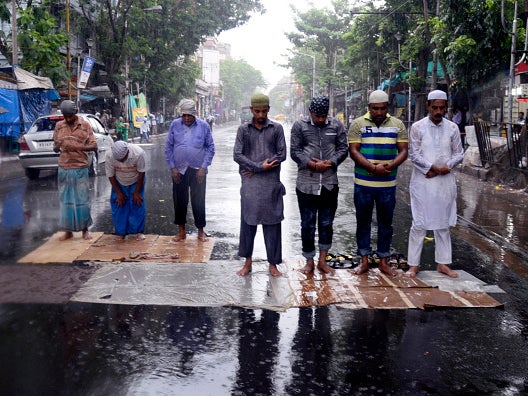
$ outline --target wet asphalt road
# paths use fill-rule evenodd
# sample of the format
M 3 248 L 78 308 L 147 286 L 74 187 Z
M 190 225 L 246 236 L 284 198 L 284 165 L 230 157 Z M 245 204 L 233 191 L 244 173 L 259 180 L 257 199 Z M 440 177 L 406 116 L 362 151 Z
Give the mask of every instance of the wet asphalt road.
M 524 253 L 527 243 L 525 196 L 458 174 L 460 223 L 454 232 L 454 269 L 462 269 L 488 283 L 497 285 L 507 293 L 493 296 L 505 304 L 504 309 L 464 309 L 429 311 L 406 310 L 342 310 L 334 306 L 288 310 L 284 313 L 236 308 L 201 308 L 62 303 L 51 303 L 45 299 L 30 304 L 22 303 L 25 288 L 31 287 L 31 272 L 49 272 L 49 288 L 58 283 L 75 288 L 83 278 L 80 267 L 60 266 L 29 266 L 27 283 L 20 284 L 19 303 L 0 304 L 0 388 L 5 395 L 252 395 L 256 394 L 291 395 L 389 395 L 515 395 L 528 393 L 528 290 L 527 261 Z M 0 189 L 2 205 L 1 264 L 0 278 L 17 270 L 16 260 L 44 242 L 57 230 L 58 204 L 55 175 L 51 172 L 35 182 L 18 177 L 4 181 Z M 237 125 L 215 127 L 214 134 L 217 152 L 207 178 L 207 231 L 217 239 L 211 260 L 236 260 L 239 220 L 239 176 L 231 155 Z M 144 146 L 149 156 L 147 233 L 174 234 L 170 178 L 163 156 L 163 136 Z M 340 196 L 332 252 L 354 252 L 353 164 L 348 158 L 340 169 Z M 287 189 L 283 227 L 283 252 L 285 258 L 300 257 L 299 218 L 295 194 L 295 165 L 289 158 L 282 166 L 282 179 Z M 411 218 L 406 189 L 410 168 L 408 162 L 401 169 L 393 246 L 405 253 Z M 110 186 L 103 174 L 93 179 L 93 231 L 113 232 L 108 203 Z M 426 245 L 423 269 L 433 269 L 434 254 L 431 245 Z M 255 258 L 266 257 L 260 232 L 257 236 Z

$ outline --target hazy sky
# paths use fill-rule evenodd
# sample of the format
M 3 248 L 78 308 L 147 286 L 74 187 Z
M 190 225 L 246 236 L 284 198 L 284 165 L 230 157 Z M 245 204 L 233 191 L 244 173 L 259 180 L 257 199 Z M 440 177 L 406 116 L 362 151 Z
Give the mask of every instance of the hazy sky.
M 220 42 L 231 43 L 231 54 L 234 59 L 244 59 L 251 65 L 261 71 L 269 85 L 267 89 L 271 89 L 283 76 L 288 75 L 288 71 L 278 65 L 286 63 L 286 59 L 283 55 L 287 53 L 291 45 L 284 33 L 295 31 L 292 12 L 290 7 L 291 3 L 297 8 L 303 10 L 313 7 L 311 2 L 304 0 L 261 0 L 267 12 L 262 15 L 255 15 L 243 26 L 221 33 L 218 38 Z M 317 8 L 331 8 L 330 0 L 317 0 Z

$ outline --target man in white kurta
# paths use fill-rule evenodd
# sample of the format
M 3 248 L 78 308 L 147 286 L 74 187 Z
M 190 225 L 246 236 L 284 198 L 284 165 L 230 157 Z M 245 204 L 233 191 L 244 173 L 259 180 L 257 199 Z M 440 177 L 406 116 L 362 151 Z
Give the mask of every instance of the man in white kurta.
M 418 272 L 424 239 L 428 230 L 433 230 L 435 239 L 435 259 L 438 271 L 452 277 L 459 276 L 448 265 L 452 263 L 452 248 L 449 227 L 455 226 L 457 217 L 456 198 L 456 182 L 453 168 L 463 161 L 463 148 L 458 127 L 455 123 L 444 118 L 447 108 L 447 96 L 445 92 L 436 90 L 429 93 L 427 102 L 428 116 L 412 125 L 409 140 L 409 157 L 413 164 L 413 172 L 411 177 L 410 186 L 411 207 L 413 220 L 409 236 L 408 257 L 409 270 L 408 275 L 414 278 Z

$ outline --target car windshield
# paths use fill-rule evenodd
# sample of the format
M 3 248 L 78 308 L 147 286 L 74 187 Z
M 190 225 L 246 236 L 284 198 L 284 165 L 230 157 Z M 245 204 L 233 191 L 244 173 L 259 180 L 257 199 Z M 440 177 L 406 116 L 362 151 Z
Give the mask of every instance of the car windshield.
M 52 117 L 46 117 L 38 119 L 36 121 L 32 126 L 29 131 L 29 133 L 47 132 L 55 130 L 55 126 L 57 122 L 62 120 L 64 118 L 61 116 L 54 116 Z

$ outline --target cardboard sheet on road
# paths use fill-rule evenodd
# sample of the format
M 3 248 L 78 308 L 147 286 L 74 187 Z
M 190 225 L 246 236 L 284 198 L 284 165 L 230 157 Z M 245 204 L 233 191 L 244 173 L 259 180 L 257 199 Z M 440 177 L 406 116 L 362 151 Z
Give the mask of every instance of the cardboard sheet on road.
M 253 272 L 245 277 L 236 276 L 236 271 L 242 266 L 241 262 L 213 261 L 208 263 L 124 263 L 102 265 L 72 298 L 71 301 L 114 304 L 192 306 L 237 306 L 251 308 L 262 308 L 282 311 L 292 307 L 299 307 L 336 304 L 343 308 L 354 309 L 413 309 L 501 307 L 501 303 L 482 291 L 483 282 L 462 271 L 457 271 L 462 277 L 455 279 L 446 277 L 440 282 L 448 286 L 445 290 L 440 286 L 429 283 L 424 279 L 436 277 L 436 271 L 423 271 L 414 279 L 403 276 L 389 278 L 376 269 L 358 277 L 349 270 L 337 270 L 335 277 L 317 273 L 307 276 L 297 271 L 303 263 L 287 262 L 279 267 L 285 275 L 277 278 L 269 277 L 267 263 L 255 263 Z
M 81 233 L 75 233 L 74 238 L 59 242 L 59 237 L 63 234 L 59 232 L 55 234 L 44 244 L 18 261 L 25 264 L 47 264 L 56 263 L 61 264 L 86 262 L 141 261 L 203 263 L 208 262 L 214 243 L 214 238 L 210 238 L 205 242 L 198 241 L 196 235 L 188 235 L 185 240 L 177 242 L 171 242 L 172 236 L 150 235 L 145 235 L 145 240 L 137 241 L 134 236 L 130 236 L 124 241 L 119 241 L 116 236 L 100 233 L 92 233 L 92 239 L 83 241 Z
M 101 232 L 95 232 L 91 233 L 93 239 L 87 240 L 83 240 L 81 232 L 76 232 L 73 237 L 64 241 L 58 240 L 63 233 L 61 232 L 57 232 L 50 237 L 45 243 L 25 256 L 18 260 L 18 263 L 29 264 L 48 264 L 52 263 L 57 264 L 64 264 L 73 263 L 77 257 L 83 253 L 96 241 L 104 234 Z

